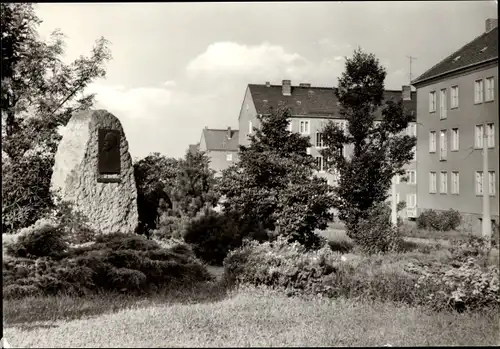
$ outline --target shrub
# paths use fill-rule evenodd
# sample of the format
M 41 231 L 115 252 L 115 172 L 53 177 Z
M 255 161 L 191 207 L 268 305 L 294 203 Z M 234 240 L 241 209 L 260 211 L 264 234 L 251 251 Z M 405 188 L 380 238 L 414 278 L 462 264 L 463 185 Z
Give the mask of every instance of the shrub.
M 187 226 L 184 238 L 187 243 L 191 244 L 196 255 L 207 263 L 217 265 L 221 265 L 228 252 L 233 249 L 241 246 L 244 238 L 253 239 L 260 241 L 264 241 L 268 239 L 268 235 L 264 229 L 258 225 L 241 218 L 237 214 L 231 213 L 220 213 L 210 210 L 191 221 Z
M 66 237 L 66 232 L 62 226 L 57 224 L 45 223 L 30 230 L 26 230 L 24 234 L 20 235 L 17 240 L 6 246 L 6 251 L 13 256 L 18 257 L 26 257 L 30 258 L 45 257 L 54 257 L 58 256 L 63 252 L 67 250 L 69 246 Z
M 450 210 L 444 211 L 427 210 L 421 213 L 417 218 L 416 222 L 419 229 L 428 229 L 440 231 L 448 231 L 457 229 L 461 223 L 461 216 L 459 212 L 455 210 L 451 209 Z
M 90 242 L 94 240 L 97 234 L 88 224 L 88 218 L 75 208 L 73 203 L 66 201 L 61 201 L 56 206 L 54 213 L 54 217 L 67 232 L 68 238 L 68 242 L 72 244 L 81 244 Z
M 99 236 L 94 244 L 81 247 L 70 247 L 55 258 L 47 253 L 43 253 L 48 256 L 35 259 L 25 258 L 4 258 L 3 263 L 4 297 L 19 297 L 29 294 L 36 294 L 55 295 L 59 294 L 82 295 L 103 291 L 124 291 L 132 293 L 149 292 L 168 287 L 178 283 L 189 283 L 212 280 L 213 278 L 202 264 L 196 259 L 194 254 L 189 247 L 184 244 L 163 248 L 154 241 L 135 234 L 128 234 L 116 233 Z M 38 230 L 37 234 L 44 232 L 51 237 L 50 230 Z M 15 253 L 19 249 L 12 249 Z
M 392 226 L 390 219 L 390 212 L 388 209 L 387 205 L 383 204 L 372 208 L 369 213 L 367 219 L 361 219 L 356 228 L 356 231 L 353 237 L 354 242 L 358 245 L 363 252 L 368 253 L 375 253 L 393 251 L 401 249 L 402 239 L 397 228 Z
M 498 293 L 498 267 L 483 268 L 474 261 L 457 262 L 456 267 L 447 263 L 451 257 L 431 254 L 425 255 L 420 253 L 359 256 L 342 260 L 340 255 L 331 251 L 327 245 L 316 251 L 306 251 L 304 247 L 298 244 L 291 244 L 280 237 L 276 241 L 263 243 L 247 242 L 240 248 L 229 253 L 224 262 L 224 276 L 229 285 L 249 284 L 288 289 L 289 294 L 321 295 L 331 297 L 345 297 L 402 302 L 412 305 L 422 305 L 438 310 L 450 307 L 459 310 L 466 307 L 471 309 L 500 305 Z
M 173 216 L 168 212 L 164 212 L 160 217 L 157 229 L 153 229 L 151 232 L 152 237 L 158 240 L 167 240 L 172 238 L 177 239 L 182 239 L 186 231 L 187 226 L 191 220 L 189 217 L 183 216 L 181 217 L 177 216 Z

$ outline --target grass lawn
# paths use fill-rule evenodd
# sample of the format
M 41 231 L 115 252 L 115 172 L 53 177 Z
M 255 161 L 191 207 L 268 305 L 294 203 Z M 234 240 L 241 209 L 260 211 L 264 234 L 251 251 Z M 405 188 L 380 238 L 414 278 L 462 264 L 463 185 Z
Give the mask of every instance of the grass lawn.
M 13 347 L 172 347 L 269 346 L 382 346 L 388 344 L 395 346 L 466 345 L 491 345 L 500 344 L 498 338 L 499 331 L 498 314 L 492 312 L 456 314 L 448 313 L 429 313 L 420 309 L 386 303 L 365 303 L 342 299 L 334 300 L 315 298 L 289 298 L 279 292 L 253 288 L 246 288 L 231 292 L 222 300 L 194 303 L 173 303 L 151 299 L 128 304 L 126 298 L 121 299 L 121 310 L 106 313 L 91 317 L 84 316 L 79 319 L 62 319 L 26 324 L 12 324 L 13 312 L 7 312 L 4 322 L 4 336 Z M 66 309 L 68 315 L 73 312 L 80 313 L 85 303 L 89 309 L 106 303 L 96 301 L 79 304 L 67 299 L 61 299 L 50 304 L 61 314 L 65 312 L 64 307 L 72 307 L 72 311 Z M 24 300 L 25 307 L 18 312 L 28 311 L 29 302 Z M 17 304 L 3 304 L 9 309 Z

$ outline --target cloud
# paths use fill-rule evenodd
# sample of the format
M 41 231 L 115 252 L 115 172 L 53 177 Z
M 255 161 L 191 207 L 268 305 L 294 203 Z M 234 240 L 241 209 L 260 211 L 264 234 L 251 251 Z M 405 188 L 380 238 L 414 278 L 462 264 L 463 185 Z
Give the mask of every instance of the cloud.
M 172 87 L 176 87 L 177 85 L 175 81 L 171 80 L 168 80 L 164 82 L 163 85 L 164 86 L 168 88 Z
M 267 77 L 267 79 L 279 78 L 284 75 L 291 76 L 289 78 L 298 77 L 310 68 L 312 63 L 298 53 L 287 52 L 282 46 L 274 45 L 267 42 L 255 46 L 239 44 L 232 42 L 219 42 L 209 45 L 205 51 L 188 63 L 186 69 L 188 76 L 192 78 L 222 76 L 226 75 L 251 76 Z

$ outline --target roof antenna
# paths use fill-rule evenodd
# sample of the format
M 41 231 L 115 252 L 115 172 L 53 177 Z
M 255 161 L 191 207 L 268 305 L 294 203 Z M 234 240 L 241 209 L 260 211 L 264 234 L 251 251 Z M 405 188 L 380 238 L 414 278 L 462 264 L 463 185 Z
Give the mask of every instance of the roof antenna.
M 411 87 L 412 75 L 412 61 L 416 59 L 417 59 L 417 57 L 407 56 L 408 59 L 409 57 L 409 83 Z

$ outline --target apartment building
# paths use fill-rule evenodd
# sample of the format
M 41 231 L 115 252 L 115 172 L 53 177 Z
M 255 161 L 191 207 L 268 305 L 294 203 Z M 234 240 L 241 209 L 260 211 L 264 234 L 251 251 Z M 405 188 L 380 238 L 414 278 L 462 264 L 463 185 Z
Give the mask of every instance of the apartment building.
M 336 185 L 338 181 L 338 175 L 327 173 L 323 165 L 323 159 L 320 152 L 323 146 L 321 131 L 331 119 L 346 131 L 348 122 L 340 116 L 340 105 L 335 94 L 335 88 L 313 87 L 306 82 L 293 87 L 290 80 L 283 80 L 282 85 L 271 85 L 268 81 L 264 84 L 248 84 L 239 115 L 239 145 L 249 145 L 248 135 L 252 133 L 255 128 L 261 127 L 256 115 L 265 115 L 269 113 L 270 107 L 275 108 L 283 104 L 288 106 L 291 111 L 291 118 L 288 130 L 310 136 L 311 146 L 308 150 L 309 154 L 315 157 L 320 169 L 318 176 L 326 178 L 330 185 Z M 405 182 L 396 177 L 397 200 L 406 202 L 408 208 L 399 213 L 402 218 L 415 218 L 417 212 L 416 207 L 417 203 L 416 186 L 416 162 L 412 161 L 406 168 L 409 180 Z M 407 112 L 411 113 L 416 122 L 416 92 L 411 92 L 410 86 L 404 86 L 403 91 L 397 90 L 391 90 L 385 91 L 384 99 L 397 101 L 402 99 Z M 415 122 L 411 122 L 406 131 L 410 135 L 416 136 L 417 128 Z M 376 120 L 382 120 L 381 109 L 376 112 Z M 351 149 L 344 147 L 344 155 L 349 156 Z
M 419 127 L 417 146 L 418 175 L 417 182 L 418 212 L 428 209 L 445 210 L 452 208 L 461 212 L 468 230 L 476 232 L 481 231 L 482 219 L 482 197 L 485 186 L 489 187 L 491 218 L 498 223 L 499 207 L 498 201 L 499 141 L 498 131 L 499 117 L 497 81 L 498 81 L 498 28 L 496 19 L 488 19 L 483 33 L 435 65 L 412 82 L 417 90 L 417 111 Z M 483 151 L 488 151 L 489 163 L 488 173 L 483 173 Z
M 216 173 L 216 177 L 221 176 L 221 172 L 235 162 L 238 161 L 238 150 L 239 130 L 233 130 L 229 127 L 226 129 L 210 129 L 206 126 L 202 132 L 201 138 L 198 147 L 198 149 L 207 153 L 210 161 L 209 165 Z M 189 149 L 194 149 L 192 144 Z

